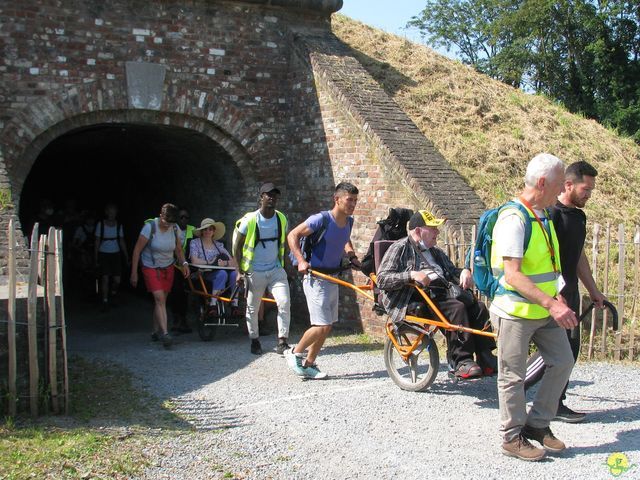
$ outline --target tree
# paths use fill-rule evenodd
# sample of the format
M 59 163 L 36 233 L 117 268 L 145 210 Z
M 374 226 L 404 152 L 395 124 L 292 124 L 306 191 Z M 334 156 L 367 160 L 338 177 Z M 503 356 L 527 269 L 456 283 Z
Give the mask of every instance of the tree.
M 565 105 L 569 110 L 595 119 L 633 137 L 640 143 L 640 40 L 640 7 L 637 2 L 617 0 L 428 0 L 425 9 L 408 24 L 417 27 L 429 44 L 437 47 L 454 48 L 464 63 L 472 65 L 479 71 L 513 86 L 538 93 L 543 93 Z

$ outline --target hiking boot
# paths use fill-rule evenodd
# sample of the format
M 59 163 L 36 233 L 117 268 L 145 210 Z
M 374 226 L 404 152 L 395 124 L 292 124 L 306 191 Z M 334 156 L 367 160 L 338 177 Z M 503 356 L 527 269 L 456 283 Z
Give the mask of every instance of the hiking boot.
M 159 341 L 160 338 L 157 332 L 153 332 L 151 335 L 151 341 L 154 342 L 155 342 Z
M 167 333 L 163 335 L 162 338 L 163 347 L 167 349 L 171 347 L 173 343 L 173 340 L 171 336 Z
M 586 415 L 585 413 L 573 411 L 573 410 L 561 403 L 558 408 L 557 413 L 554 420 L 562 421 L 568 423 L 577 423 L 581 422 L 585 419 Z
M 258 339 L 252 339 L 251 341 L 251 345 L 250 350 L 252 354 L 257 355 L 261 355 L 263 352 L 261 346 L 261 345 Z
M 288 344 L 286 340 L 287 339 L 280 339 L 280 340 L 276 348 L 276 353 L 280 355 L 284 355 L 285 351 L 289 350 L 291 348 Z
M 492 376 L 497 374 L 498 370 L 497 361 L 497 357 L 488 350 L 482 350 L 476 354 L 477 359 L 477 363 L 482 370 L 483 375 L 488 376 Z
M 287 363 L 289 367 L 296 375 L 305 377 L 305 371 L 303 365 L 303 358 L 304 358 L 302 353 L 294 353 L 292 347 L 284 352 Z
M 311 379 L 318 380 L 326 379 L 328 376 L 325 372 L 321 372 L 316 364 L 306 365 L 302 367 L 303 373 L 305 378 Z
M 517 458 L 526 461 L 540 461 L 545 455 L 544 449 L 534 447 L 521 433 L 513 440 L 509 442 L 503 442 L 502 449 L 503 454 L 509 456 Z
M 470 360 L 466 360 L 459 364 L 456 368 L 454 374 L 457 378 L 462 379 L 467 379 L 476 378 L 482 376 L 482 370 L 474 361 Z
M 549 427 L 543 428 L 536 428 L 526 425 L 522 428 L 521 434 L 528 439 L 536 441 L 542 445 L 544 449 L 553 452 L 560 452 L 566 448 L 565 444 L 554 436 Z

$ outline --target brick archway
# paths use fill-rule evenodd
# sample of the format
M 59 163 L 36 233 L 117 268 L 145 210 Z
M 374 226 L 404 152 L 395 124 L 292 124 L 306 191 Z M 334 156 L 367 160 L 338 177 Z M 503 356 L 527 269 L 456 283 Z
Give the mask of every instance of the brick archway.
M 271 148 L 262 144 L 267 137 L 234 106 L 210 93 L 203 91 L 184 92 L 166 96 L 162 111 L 130 109 L 127 104 L 126 86 L 120 82 L 92 82 L 81 87 L 75 86 L 34 103 L 16 114 L 11 123 L 5 127 L 0 143 L 3 149 L 0 153 L 0 161 L 7 172 L 13 199 L 19 199 L 24 181 L 39 154 L 51 141 L 72 130 L 97 124 L 126 123 L 173 126 L 193 130 L 209 137 L 223 148 L 233 159 L 240 170 L 247 185 L 255 185 L 260 175 L 259 167 L 262 158 L 272 155 Z

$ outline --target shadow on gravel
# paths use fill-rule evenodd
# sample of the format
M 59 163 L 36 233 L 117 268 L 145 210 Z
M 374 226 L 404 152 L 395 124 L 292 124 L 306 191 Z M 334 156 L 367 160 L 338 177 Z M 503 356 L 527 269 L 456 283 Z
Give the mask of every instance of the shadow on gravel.
M 575 448 L 571 448 L 561 456 L 572 457 L 584 456 L 592 454 L 603 454 L 607 455 L 613 452 L 628 452 L 640 449 L 640 429 L 634 429 L 616 433 L 616 441 L 585 447 Z
M 322 350 L 322 354 L 335 354 L 367 352 L 379 352 L 382 360 L 382 353 L 383 345 L 379 343 L 340 343 L 342 344 L 330 345 L 325 345 Z
M 615 408 L 596 411 L 588 412 L 588 417 L 589 423 L 613 424 L 623 422 L 635 422 L 640 416 L 640 404 L 636 403 L 636 404 Z M 599 402 L 616 401 L 611 399 L 598 397 L 583 397 L 584 398 L 589 398 Z

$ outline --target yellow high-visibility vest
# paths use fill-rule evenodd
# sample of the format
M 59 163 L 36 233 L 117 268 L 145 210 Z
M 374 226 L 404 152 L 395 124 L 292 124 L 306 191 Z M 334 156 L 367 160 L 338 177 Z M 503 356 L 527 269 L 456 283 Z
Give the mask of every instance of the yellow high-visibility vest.
M 233 249 L 235 249 L 235 244 L 240 224 L 246 219 L 248 219 L 247 226 L 247 230 L 244 243 L 242 247 L 242 257 L 240 263 L 240 267 L 241 271 L 245 272 L 249 270 L 254 257 L 254 250 L 256 245 L 259 240 L 259 232 L 257 226 L 257 218 L 258 212 L 253 211 L 246 214 L 236 222 L 232 241 Z M 280 265 L 284 267 L 284 258 L 286 238 L 287 222 L 286 216 L 281 212 L 276 210 L 278 222 L 278 254 Z
M 533 214 L 527 207 L 532 223 L 531 239 L 527 248 L 523 255 L 521 266 L 521 272 L 525 275 L 541 290 L 550 296 L 554 297 L 558 294 L 557 285 L 557 280 L 561 272 L 560 268 L 560 252 L 556 233 L 551 219 L 547 216 L 548 228 L 541 227 Z M 494 238 L 492 247 L 491 264 L 493 275 L 499 278 L 499 286 L 492 301 L 501 310 L 507 314 L 515 317 L 527 319 L 541 319 L 549 316 L 548 310 L 524 297 L 505 281 L 503 259 L 496 254 L 500 249 L 500 245 L 503 240 L 499 238 Z M 546 239 L 550 231 L 555 257 L 555 269 Z

